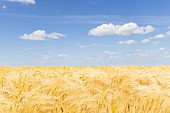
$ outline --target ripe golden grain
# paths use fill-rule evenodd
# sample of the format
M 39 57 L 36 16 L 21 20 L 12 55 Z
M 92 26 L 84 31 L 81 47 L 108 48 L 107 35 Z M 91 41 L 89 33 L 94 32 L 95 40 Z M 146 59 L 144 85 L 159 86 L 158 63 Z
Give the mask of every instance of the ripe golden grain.
M 108 66 L 102 67 L 98 66 L 92 67 L 55 67 L 51 66 L 47 67 L 25 67 L 0 67 L 0 112 L 3 113 L 170 113 L 170 66 L 155 66 L 151 67 L 149 66 L 145 67 L 139 66 Z

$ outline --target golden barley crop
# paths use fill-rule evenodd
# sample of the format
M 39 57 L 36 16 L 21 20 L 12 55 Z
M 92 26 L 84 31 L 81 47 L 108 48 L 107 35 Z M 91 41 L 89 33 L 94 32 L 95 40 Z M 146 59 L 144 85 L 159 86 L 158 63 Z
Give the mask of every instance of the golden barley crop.
M 149 66 L 145 67 L 139 66 L 109 66 L 97 67 L 99 66 L 91 67 L 51 67 L 53 66 L 45 67 L 28 67 L 0 67 L 0 112 L 3 113 L 170 113 L 170 66 Z

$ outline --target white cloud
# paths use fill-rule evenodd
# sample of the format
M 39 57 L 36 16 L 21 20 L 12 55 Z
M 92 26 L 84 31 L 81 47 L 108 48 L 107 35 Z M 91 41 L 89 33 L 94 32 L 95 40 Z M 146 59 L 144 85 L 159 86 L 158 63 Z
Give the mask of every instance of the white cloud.
M 166 28 L 170 30 L 170 26 L 169 26 Z
M 168 32 L 160 34 L 158 34 L 152 37 L 146 38 L 148 39 L 143 39 L 141 43 L 147 43 L 152 41 L 150 40 L 157 39 L 162 39 L 170 37 L 170 31 L 168 31 Z M 156 46 L 161 42 L 154 42 L 152 43 L 155 47 Z
M 148 43 L 152 40 L 149 39 L 143 39 L 141 43 Z
M 104 51 L 104 57 L 103 55 L 104 58 L 107 57 L 107 60 L 113 60 L 117 59 L 121 57 L 120 53 L 116 53 L 111 51 Z
M 51 56 L 47 55 L 42 55 L 42 60 L 46 60 L 51 58 Z
M 99 47 L 100 49 L 100 47 L 105 48 L 111 47 L 115 47 L 116 46 L 112 44 L 108 44 L 98 43 L 94 43 L 85 45 L 80 43 L 76 43 L 76 45 L 80 48 L 95 48 Z
M 161 42 L 159 41 L 154 41 L 156 42 L 152 42 L 153 47 L 154 46 L 156 46 L 160 45 Z
M 2 5 L 1 7 L 0 5 L 1 9 L 6 9 L 8 7 L 6 5 Z
M 39 30 L 35 31 L 33 33 L 29 34 L 25 34 L 19 37 L 22 39 L 29 40 L 40 40 L 53 39 L 57 39 L 64 36 L 63 34 L 57 33 L 56 32 L 47 34 L 45 30 Z
M 78 44 L 79 47 L 82 48 L 89 48 L 102 46 L 102 44 L 100 43 L 92 43 L 94 44 L 86 45 L 82 45 Z
M 130 40 L 126 41 L 120 41 L 117 43 L 124 45 L 128 45 L 137 43 L 134 41 L 136 40 Z
M 169 58 L 170 58 L 170 55 L 167 55 L 164 57 Z
M 123 35 L 138 34 L 146 34 L 151 32 L 154 31 L 155 28 L 149 25 L 144 27 L 143 26 L 139 27 L 136 23 L 132 22 L 129 23 L 128 23 L 121 25 L 115 25 L 111 23 L 109 24 L 103 24 L 99 26 L 97 26 L 97 27 L 90 30 L 88 35 L 98 36 L 113 35 Z
M 164 48 L 159 48 L 160 51 L 164 51 L 166 49 Z
M 170 32 L 169 30 L 166 34 L 167 37 L 170 37 Z
M 139 53 L 135 53 L 134 55 L 140 57 L 148 56 L 149 54 L 145 52 L 137 52 Z
M 117 53 L 109 51 L 104 51 L 105 54 L 111 55 L 115 55 Z
M 11 2 L 16 2 L 26 4 L 35 4 L 36 3 L 35 0 L 5 0 Z
M 137 49 L 135 52 L 127 54 L 130 56 L 144 57 L 150 56 L 154 56 L 159 53 L 158 51 L 154 50 L 147 50 Z
M 151 38 L 151 39 L 155 38 L 156 39 L 161 39 L 170 37 L 170 31 L 167 32 L 162 34 L 158 34 L 152 37 Z
M 63 57 L 61 58 L 69 57 L 69 55 L 63 54 L 59 54 L 58 57 Z
M 152 38 L 159 39 L 165 38 L 168 37 L 164 34 L 159 34 L 155 36 Z

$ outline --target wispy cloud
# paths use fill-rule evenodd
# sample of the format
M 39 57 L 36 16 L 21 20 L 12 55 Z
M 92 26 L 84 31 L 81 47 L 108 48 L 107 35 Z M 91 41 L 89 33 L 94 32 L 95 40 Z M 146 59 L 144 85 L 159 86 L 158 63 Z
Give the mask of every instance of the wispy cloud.
M 152 57 L 155 56 L 161 52 L 159 48 L 159 50 L 146 50 L 138 49 L 132 53 L 128 53 L 127 56 L 130 57 L 135 57 L 133 56 L 140 57 L 150 57 L 148 56 Z
M 8 7 L 5 5 L 0 5 L 1 10 L 2 9 L 6 9 Z
M 65 54 L 59 54 L 58 57 L 63 58 L 69 57 L 69 55 Z
M 165 51 L 165 48 L 159 48 L 159 51 Z
M 170 26 L 168 26 L 167 29 L 170 30 Z
M 101 48 L 108 48 L 118 46 L 114 44 L 109 44 L 97 43 L 87 44 L 83 44 L 77 43 L 77 45 L 76 43 L 77 47 L 82 48 L 98 48 L 96 47 Z
M 103 57 L 109 60 L 115 60 L 121 58 L 121 54 L 116 52 L 110 51 L 104 51 L 104 56 Z
M 100 43 L 94 43 L 93 44 L 85 45 L 79 44 L 77 45 L 81 48 L 86 48 L 99 47 L 103 45 Z
M 6 16 L 22 18 L 27 18 L 36 19 L 40 20 L 37 22 L 42 22 L 44 24 L 96 24 L 94 25 L 109 23 L 120 24 L 130 22 L 132 21 L 137 23 L 141 25 L 162 25 L 167 26 L 169 24 L 170 26 L 170 16 L 130 16 L 112 15 L 85 15 L 87 16 L 81 15 L 63 16 L 53 16 L 39 15 L 35 15 L 17 14 L 13 14 L 9 13 L 7 14 L 0 14 L 0 16 Z
M 24 4 L 35 4 L 36 3 L 35 0 L 5 0 L 11 2 L 16 2 Z
M 161 42 L 159 41 L 155 41 L 151 43 L 153 46 L 157 46 L 161 44 Z
M 128 45 L 135 44 L 137 42 L 134 40 L 129 40 L 125 41 L 119 41 L 118 43 L 122 45 Z
M 54 39 L 60 39 L 58 38 L 65 36 L 63 34 L 54 32 L 53 33 L 49 33 L 48 35 L 48 32 L 47 34 L 45 30 L 39 30 L 35 31 L 33 33 L 29 34 L 25 34 L 21 36 L 18 36 L 22 39 L 29 40 L 39 40 Z
M 42 56 L 42 60 L 46 60 L 51 58 L 51 56 L 45 54 L 43 55 Z

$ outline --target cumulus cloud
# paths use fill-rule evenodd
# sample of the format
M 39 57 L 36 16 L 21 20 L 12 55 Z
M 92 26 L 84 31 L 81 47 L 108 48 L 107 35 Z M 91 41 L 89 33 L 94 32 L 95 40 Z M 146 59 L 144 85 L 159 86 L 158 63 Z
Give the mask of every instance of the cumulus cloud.
M 148 43 L 152 40 L 149 39 L 143 39 L 141 43 Z
M 170 31 L 167 32 L 163 34 L 158 34 L 153 37 L 153 38 L 157 39 L 161 39 L 170 37 Z
M 26 4 L 35 4 L 36 3 L 35 0 L 5 0 L 11 2 L 16 2 Z
M 159 34 L 155 36 L 152 38 L 160 39 L 168 37 L 164 34 Z
M 150 37 L 146 39 L 144 39 L 140 42 L 142 43 L 146 43 L 150 42 L 155 39 L 160 39 L 169 38 L 170 36 L 170 31 L 168 31 L 168 32 L 160 34 L 158 34 L 154 36 Z M 153 45 L 158 45 L 156 43 L 158 42 L 154 43 L 156 42 L 153 42 Z
M 138 34 L 146 34 L 151 32 L 154 31 L 155 28 L 153 26 L 149 25 L 144 27 L 145 26 L 138 26 L 136 23 L 132 22 L 128 22 L 130 23 L 126 23 L 122 25 L 115 25 L 111 23 L 109 24 L 103 24 L 99 26 L 97 26 L 97 27 L 90 30 L 88 35 L 98 36 L 113 35 L 123 35 Z
M 137 42 L 134 40 L 130 40 L 126 41 L 120 41 L 117 43 L 124 45 L 125 45 L 135 44 Z
M 44 30 L 39 30 L 35 31 L 33 33 L 29 34 L 25 34 L 21 36 L 18 36 L 22 39 L 29 40 L 39 40 L 54 39 L 60 39 L 58 38 L 65 36 L 63 34 L 57 33 L 56 32 L 50 33 L 49 34 L 45 32 L 47 31 Z

